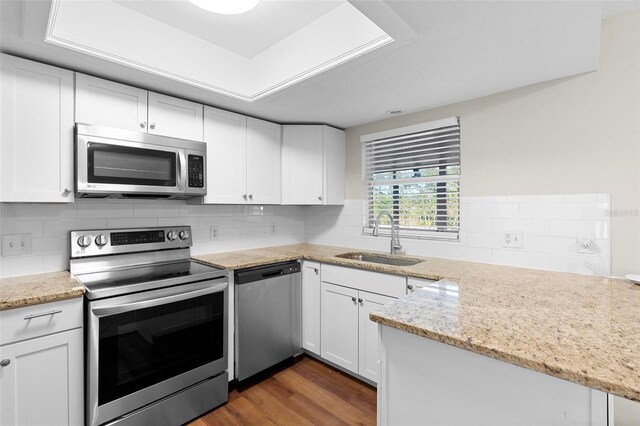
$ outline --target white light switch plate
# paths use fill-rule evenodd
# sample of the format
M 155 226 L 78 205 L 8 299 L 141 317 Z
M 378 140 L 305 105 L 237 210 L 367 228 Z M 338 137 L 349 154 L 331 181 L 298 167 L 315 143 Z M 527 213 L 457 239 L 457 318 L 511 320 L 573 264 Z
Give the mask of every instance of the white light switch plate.
M 8 256 L 12 256 L 28 254 L 32 253 L 32 237 L 31 233 L 25 233 L 23 234 L 12 234 L 2 235 L 1 241 L 2 245 L 1 253 L 3 257 Z

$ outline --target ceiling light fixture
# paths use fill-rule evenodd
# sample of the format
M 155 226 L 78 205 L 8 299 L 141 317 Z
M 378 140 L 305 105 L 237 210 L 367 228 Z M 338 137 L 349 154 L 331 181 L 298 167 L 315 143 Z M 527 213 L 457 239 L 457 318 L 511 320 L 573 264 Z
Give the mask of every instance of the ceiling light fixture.
M 198 7 L 213 13 L 229 15 L 241 14 L 249 11 L 256 7 L 260 0 L 187 0 L 191 3 Z

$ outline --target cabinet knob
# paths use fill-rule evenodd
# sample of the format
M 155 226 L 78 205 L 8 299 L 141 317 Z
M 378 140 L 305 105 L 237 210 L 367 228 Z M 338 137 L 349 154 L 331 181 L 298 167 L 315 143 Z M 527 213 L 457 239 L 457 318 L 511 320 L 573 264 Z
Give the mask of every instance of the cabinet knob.
M 318 200 L 322 200 L 324 198 L 322 196 L 318 196 Z
M 247 200 L 247 194 L 243 194 L 243 196 L 242 196 L 244 200 Z
M 361 305 L 363 303 L 363 299 L 362 298 L 358 298 L 358 301 Z
M 407 286 L 407 290 L 409 291 L 413 291 L 414 287 L 413 285 L 409 284 Z
M 314 271 L 317 275 L 319 273 L 319 269 L 318 268 L 314 268 Z
M 150 125 L 150 129 L 155 129 L 156 125 L 155 121 L 154 123 L 151 123 Z
M 357 299 L 355 298 L 357 297 L 352 297 L 351 300 L 355 303 Z
M 140 123 L 140 128 L 144 128 L 142 129 L 146 128 L 146 121 L 144 121 Z
M 0 367 L 5 367 L 9 365 L 11 361 L 8 359 L 2 359 L 4 360 L 0 361 Z
M 253 200 L 253 196 L 251 193 L 249 196 L 249 200 Z
M 64 197 L 65 196 L 69 196 L 72 192 L 72 190 L 68 188 L 65 188 L 63 192 Z

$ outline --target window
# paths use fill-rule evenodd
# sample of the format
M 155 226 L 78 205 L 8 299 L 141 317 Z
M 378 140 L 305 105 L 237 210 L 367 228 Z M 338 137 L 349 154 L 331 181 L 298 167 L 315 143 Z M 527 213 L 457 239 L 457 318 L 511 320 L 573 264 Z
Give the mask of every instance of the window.
M 363 136 L 363 168 L 366 197 L 366 209 L 364 233 L 372 233 L 376 219 L 381 212 L 389 212 L 398 223 L 401 236 L 419 238 L 458 239 L 459 229 L 460 145 L 460 126 L 458 117 L 451 118 Z M 391 230 L 388 217 L 382 216 L 380 223 L 380 228 L 382 232 Z

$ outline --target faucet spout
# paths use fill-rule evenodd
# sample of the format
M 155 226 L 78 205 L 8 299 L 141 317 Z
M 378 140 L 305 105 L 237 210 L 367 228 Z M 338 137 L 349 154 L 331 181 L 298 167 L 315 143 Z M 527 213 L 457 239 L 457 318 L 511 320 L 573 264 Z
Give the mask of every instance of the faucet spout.
M 379 236 L 379 229 L 380 219 L 383 215 L 389 217 L 391 224 L 391 231 L 390 254 L 394 255 L 402 252 L 402 246 L 399 241 L 398 232 L 399 225 L 397 221 L 395 221 L 393 217 L 390 213 L 386 211 L 381 211 L 376 218 L 373 232 L 373 236 Z

